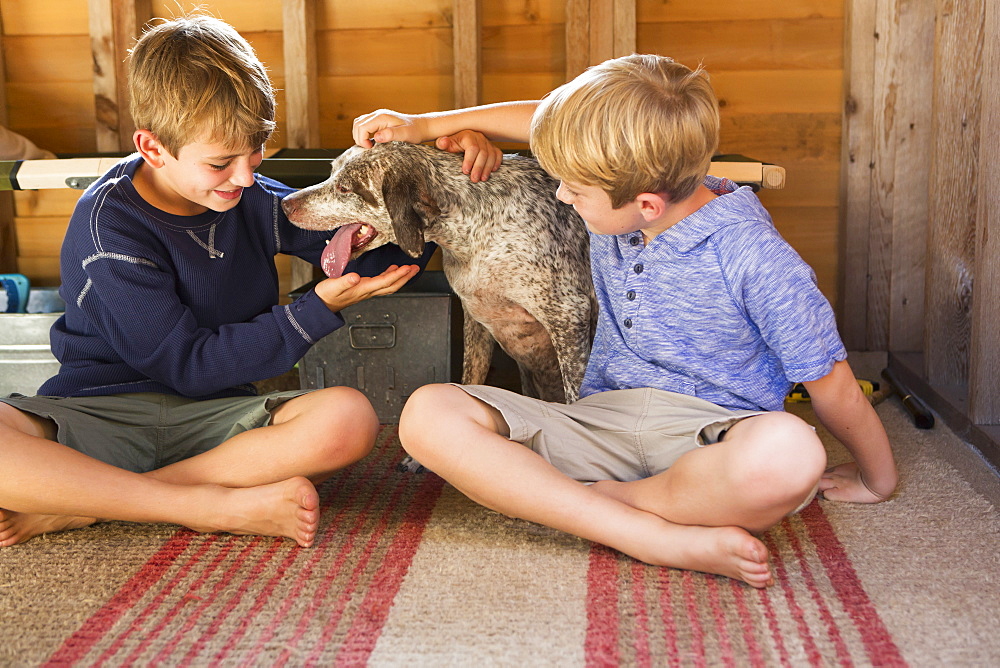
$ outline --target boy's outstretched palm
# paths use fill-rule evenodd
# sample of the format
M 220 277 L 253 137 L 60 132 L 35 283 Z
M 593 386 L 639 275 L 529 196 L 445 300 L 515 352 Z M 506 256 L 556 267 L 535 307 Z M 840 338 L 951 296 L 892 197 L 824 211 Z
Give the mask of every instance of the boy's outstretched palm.
M 336 278 L 328 278 L 315 285 L 315 292 L 331 311 L 337 312 L 371 297 L 394 293 L 418 273 L 419 267 L 415 265 L 396 266 L 392 265 L 381 274 L 373 277 L 362 277 L 355 273 L 349 273 Z

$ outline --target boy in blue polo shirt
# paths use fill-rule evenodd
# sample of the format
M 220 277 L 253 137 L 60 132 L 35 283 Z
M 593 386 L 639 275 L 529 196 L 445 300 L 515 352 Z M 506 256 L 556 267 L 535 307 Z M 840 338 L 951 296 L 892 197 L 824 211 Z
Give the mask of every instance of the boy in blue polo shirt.
M 424 141 L 467 127 L 497 141 L 529 141 L 542 166 L 561 181 L 558 197 L 575 208 L 590 229 L 593 277 L 600 304 L 599 324 L 579 400 L 570 406 L 547 403 L 488 386 L 431 385 L 414 392 L 401 415 L 400 438 L 408 453 L 474 500 L 496 510 L 600 542 L 648 563 L 725 575 L 761 588 L 773 583 L 766 546 L 755 536 L 808 503 L 819 488 L 828 499 L 872 503 L 889 498 L 898 481 L 887 434 L 849 368 L 831 308 L 816 286 L 813 272 L 780 236 L 751 189 L 705 175 L 719 139 L 718 105 L 707 76 L 661 56 L 634 55 L 595 66 L 538 102 L 519 102 L 411 116 L 381 110 L 355 120 L 355 140 L 361 145 L 393 140 Z M 782 410 L 784 398 L 794 382 L 805 383 L 820 421 L 848 448 L 855 461 L 826 471 L 826 453 L 812 427 Z M 488 177 L 498 164 L 492 152 L 469 153 L 466 160 L 474 180 Z

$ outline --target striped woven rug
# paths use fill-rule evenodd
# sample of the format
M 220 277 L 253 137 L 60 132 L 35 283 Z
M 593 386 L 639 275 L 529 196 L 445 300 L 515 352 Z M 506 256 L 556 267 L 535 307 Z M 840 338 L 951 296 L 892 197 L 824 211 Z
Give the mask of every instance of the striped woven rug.
M 409 474 L 395 470 L 402 456 L 394 426 L 382 428 L 374 454 L 321 486 L 323 519 L 317 546 L 302 550 L 283 540 L 178 531 L 49 655 L 46 665 L 352 665 L 387 663 L 464 664 L 663 665 L 865 665 L 906 665 L 818 502 L 766 534 L 778 585 L 762 592 L 721 577 L 646 566 L 606 548 L 487 511 L 464 499 L 433 474 Z M 465 582 L 469 576 L 488 582 L 482 586 Z M 555 566 L 547 570 L 540 561 L 555 559 Z

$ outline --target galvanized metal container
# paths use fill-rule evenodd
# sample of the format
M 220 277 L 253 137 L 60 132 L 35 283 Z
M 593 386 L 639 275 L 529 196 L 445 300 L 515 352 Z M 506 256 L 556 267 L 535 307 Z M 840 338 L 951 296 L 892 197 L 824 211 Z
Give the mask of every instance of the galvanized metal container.
M 49 341 L 49 331 L 53 323 L 60 317 L 61 313 L 31 313 L 27 314 L 0 314 L 0 396 L 16 393 L 27 395 L 34 395 L 41 384 L 56 374 L 59 368 L 59 363 L 51 352 Z

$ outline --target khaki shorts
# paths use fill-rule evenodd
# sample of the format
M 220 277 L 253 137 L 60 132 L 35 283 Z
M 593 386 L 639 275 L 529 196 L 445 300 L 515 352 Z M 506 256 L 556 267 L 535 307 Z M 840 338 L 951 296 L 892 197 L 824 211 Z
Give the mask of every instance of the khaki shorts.
M 569 477 L 582 482 L 605 480 L 630 481 L 646 478 L 665 471 L 682 455 L 699 447 L 718 442 L 729 428 L 739 421 L 766 412 L 745 410 L 731 411 L 696 397 L 648 388 L 608 391 L 591 395 L 569 405 L 548 403 L 494 387 L 456 385 L 466 392 L 499 410 L 510 428 L 510 439 L 525 444 Z
M 140 473 L 147 472 L 204 453 L 239 433 L 269 424 L 272 410 L 289 399 L 304 394 L 304 389 L 257 396 L 228 398 L 199 401 L 173 395 L 153 393 L 137 393 L 90 397 L 29 397 L 15 394 L 0 400 L 24 412 L 52 420 L 57 426 L 57 442 L 116 467 Z

